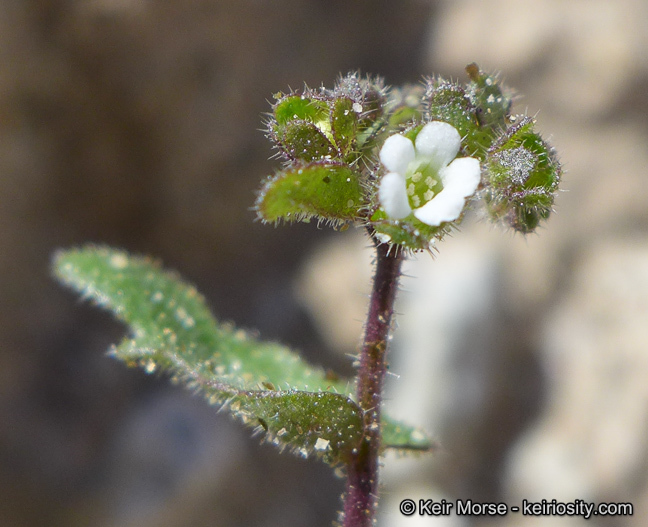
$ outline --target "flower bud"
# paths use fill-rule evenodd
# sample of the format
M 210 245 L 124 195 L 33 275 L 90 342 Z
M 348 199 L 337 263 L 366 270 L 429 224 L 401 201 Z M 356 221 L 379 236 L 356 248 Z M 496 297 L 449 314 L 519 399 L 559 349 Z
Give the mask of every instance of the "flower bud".
M 504 128 L 507 124 L 512 103 L 512 96 L 506 92 L 498 78 L 493 75 L 489 75 L 480 70 L 476 64 L 472 63 L 465 68 L 471 80 L 467 87 L 467 93 L 471 101 L 476 108 L 477 118 L 480 124 L 485 127 L 496 129 Z
M 456 128 L 464 139 L 462 149 L 465 154 L 483 159 L 486 151 L 493 141 L 495 137 L 493 130 L 481 127 L 478 117 L 477 107 L 473 104 L 463 88 L 457 84 L 439 78 L 437 79 L 427 79 L 425 94 L 423 100 L 426 116 L 431 121 L 436 120 L 446 122 Z
M 561 166 L 552 147 L 548 144 L 533 130 L 534 120 L 525 116 L 516 124 L 510 127 L 500 139 L 495 142 L 488 152 L 485 163 L 483 196 L 489 213 L 493 220 L 502 220 L 515 230 L 526 234 L 535 230 L 541 221 L 550 215 L 561 174 Z

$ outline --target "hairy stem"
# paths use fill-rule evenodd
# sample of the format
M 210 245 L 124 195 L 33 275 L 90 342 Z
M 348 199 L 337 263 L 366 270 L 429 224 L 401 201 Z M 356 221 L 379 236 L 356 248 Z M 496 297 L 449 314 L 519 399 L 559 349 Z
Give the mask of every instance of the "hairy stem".
M 353 455 L 347 467 L 347 483 L 344 507 L 344 527 L 368 527 L 372 525 L 377 505 L 378 493 L 378 461 L 381 439 L 380 412 L 383 383 L 386 372 L 386 356 L 388 338 L 403 254 L 386 244 L 381 244 L 372 236 L 376 249 L 376 268 L 359 365 L 357 384 L 357 395 L 359 404 L 364 411 L 364 434 L 363 441 Z

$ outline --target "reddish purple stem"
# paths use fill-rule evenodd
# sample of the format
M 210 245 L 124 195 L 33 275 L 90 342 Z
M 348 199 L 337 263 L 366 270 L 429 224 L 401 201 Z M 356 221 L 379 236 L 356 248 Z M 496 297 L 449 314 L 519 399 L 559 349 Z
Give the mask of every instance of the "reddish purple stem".
M 363 440 L 347 466 L 347 483 L 344 507 L 344 520 L 343 527 L 368 527 L 372 525 L 377 506 L 378 496 L 378 462 L 381 439 L 380 411 L 383 383 L 386 372 L 386 351 L 402 259 L 402 252 L 387 244 L 379 244 L 372 235 L 376 248 L 376 268 L 365 331 L 365 335 L 360 357 L 357 384 L 357 396 L 360 407 L 364 410 L 364 435 Z

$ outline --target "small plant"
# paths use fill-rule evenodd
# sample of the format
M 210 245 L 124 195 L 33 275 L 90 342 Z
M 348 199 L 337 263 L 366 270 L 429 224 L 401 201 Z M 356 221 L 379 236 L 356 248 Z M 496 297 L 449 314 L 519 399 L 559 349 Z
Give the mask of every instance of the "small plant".
M 58 252 L 54 261 L 54 272 L 61 281 L 110 311 L 130 326 L 131 334 L 110 352 L 113 356 L 150 373 L 161 370 L 170 373 L 171 379 L 205 395 L 209 402 L 225 409 L 279 448 L 304 456 L 316 455 L 332 466 L 341 468 L 347 482 L 340 522 L 345 527 L 372 526 L 379 496 L 378 459 L 388 448 L 406 452 L 428 452 L 434 445 L 425 433 L 380 413 L 393 308 L 403 258 L 414 251 L 434 251 L 439 241 L 460 223 L 468 207 L 480 200 L 488 217 L 526 235 L 550 215 L 562 170 L 553 150 L 534 129 L 534 119 L 510 114 L 512 97 L 499 80 L 472 64 L 466 68 L 470 81 L 464 86 L 438 78 L 425 79 L 424 85 L 389 89 L 378 79 L 353 73 L 339 79 L 334 88 L 277 94 L 266 124 L 268 137 L 275 145 L 283 166 L 263 183 L 255 205 L 259 218 L 267 223 L 323 221 L 341 230 L 351 225 L 364 228 L 376 249 L 376 268 L 363 341 L 357 360 L 357 378 L 344 380 L 304 362 L 298 354 L 278 344 L 260 341 L 244 331 L 216 321 L 196 289 L 149 258 L 131 256 L 123 251 L 94 246 Z

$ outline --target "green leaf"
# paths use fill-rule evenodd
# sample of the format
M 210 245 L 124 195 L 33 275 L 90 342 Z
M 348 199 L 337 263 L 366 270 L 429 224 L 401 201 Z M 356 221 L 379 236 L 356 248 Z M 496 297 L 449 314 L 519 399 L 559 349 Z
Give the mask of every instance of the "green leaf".
M 55 259 L 55 272 L 61 281 L 113 312 L 131 327 L 131 335 L 112 351 L 114 356 L 132 366 L 139 365 L 149 373 L 160 370 L 169 371 L 174 379 L 202 392 L 212 403 L 222 405 L 244 423 L 267 433 L 266 437 L 271 443 L 303 455 L 315 453 L 330 463 L 340 463 L 359 442 L 363 431 L 362 410 L 344 393 L 348 387 L 339 384 L 333 386 L 321 370 L 307 365 L 293 352 L 277 344 L 259 342 L 244 332 L 216 322 L 196 289 L 180 280 L 177 275 L 161 270 L 158 264 L 147 258 L 133 257 L 124 252 L 101 247 L 90 247 L 85 249 L 59 252 Z M 345 389 L 340 393 L 334 393 L 336 388 Z
M 360 440 L 363 432 L 363 412 L 352 400 L 353 382 L 334 379 L 322 369 L 308 365 L 296 353 L 276 343 L 261 342 L 243 331 L 227 324 L 219 324 L 209 310 L 203 298 L 193 286 L 182 281 L 176 274 L 162 269 L 158 263 L 148 258 L 131 256 L 125 252 L 104 247 L 89 246 L 82 249 L 57 252 L 54 262 L 54 272 L 61 281 L 113 313 L 131 327 L 131 334 L 112 350 L 113 355 L 130 366 L 140 366 L 148 373 L 167 370 L 174 380 L 202 393 L 213 404 L 223 405 L 236 417 L 259 432 L 265 432 L 267 440 L 282 449 L 286 448 L 301 455 L 315 454 L 332 464 L 343 462 Z M 385 418 L 383 422 L 384 448 L 419 451 L 432 449 L 432 442 L 418 430 Z
M 359 176 L 346 164 L 330 162 L 313 162 L 313 163 L 287 168 L 267 180 L 262 189 L 256 203 L 256 209 L 262 221 L 275 222 L 281 219 L 288 221 L 308 221 L 314 216 L 337 224 L 357 219 L 363 202 L 362 189 Z

